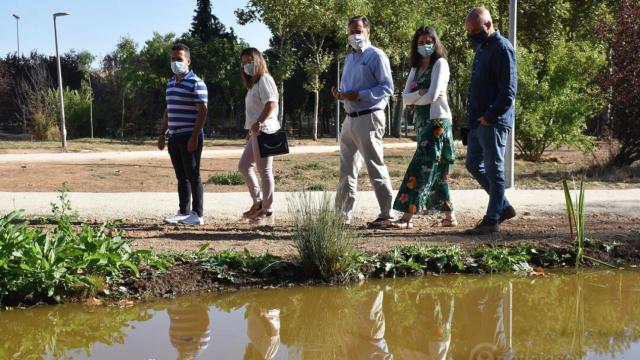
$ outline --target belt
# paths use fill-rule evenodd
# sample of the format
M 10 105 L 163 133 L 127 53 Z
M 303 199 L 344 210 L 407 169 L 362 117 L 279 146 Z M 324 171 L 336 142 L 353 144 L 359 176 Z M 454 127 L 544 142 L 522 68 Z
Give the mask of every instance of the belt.
M 365 110 L 357 112 L 347 113 L 348 116 L 352 118 L 353 118 L 365 115 L 370 114 L 374 112 L 382 110 L 383 109 L 369 109 Z

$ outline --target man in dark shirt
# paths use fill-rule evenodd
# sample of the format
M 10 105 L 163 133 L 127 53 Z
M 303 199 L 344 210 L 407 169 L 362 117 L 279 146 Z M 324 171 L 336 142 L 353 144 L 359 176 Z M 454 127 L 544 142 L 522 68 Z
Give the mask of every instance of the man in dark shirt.
M 466 167 L 490 197 L 487 211 L 482 221 L 474 228 L 469 231 L 474 234 L 486 234 L 499 232 L 499 224 L 514 217 L 516 213 L 505 197 L 505 185 L 504 164 L 505 148 L 509 134 L 514 125 L 515 99 L 517 87 L 517 76 L 515 52 L 510 42 L 495 29 L 489 11 L 483 7 L 478 7 L 471 10 L 465 23 L 469 38 L 477 49 L 473 62 L 469 92 L 468 111 L 468 145 Z

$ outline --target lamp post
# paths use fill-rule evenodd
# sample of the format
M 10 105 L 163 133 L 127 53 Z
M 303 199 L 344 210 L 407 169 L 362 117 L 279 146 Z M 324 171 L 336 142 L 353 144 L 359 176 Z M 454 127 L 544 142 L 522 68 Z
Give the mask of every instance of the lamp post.
M 66 16 L 70 14 L 65 13 L 62 12 L 53 14 L 54 30 L 57 65 L 59 91 L 60 108 L 61 120 L 60 126 L 61 130 L 61 135 L 62 147 L 66 149 L 66 134 L 65 117 L 64 102 L 63 87 L 61 69 L 60 58 L 58 49 L 57 28 L 56 19 L 60 16 Z
M 12 14 L 12 15 L 16 20 L 16 24 L 17 42 L 17 55 L 19 58 L 20 54 L 20 50 L 19 31 L 19 22 L 20 16 L 16 15 L 17 14 Z
M 17 51 L 16 56 L 18 59 L 18 61 L 20 61 L 21 55 L 20 50 L 19 29 L 19 22 L 20 16 L 16 15 L 17 14 L 12 14 L 12 16 L 16 19 L 16 23 L 17 45 Z M 27 129 L 26 122 L 26 118 L 25 107 L 23 103 L 21 106 L 22 116 L 23 128 L 23 132 L 26 133 Z
M 505 188 L 515 188 L 515 183 L 514 169 L 515 163 L 514 159 L 515 129 L 515 122 L 513 128 L 510 133 L 507 142 L 505 158 Z M 516 48 L 517 14 L 517 0 L 510 0 L 509 11 L 509 38 L 515 52 Z

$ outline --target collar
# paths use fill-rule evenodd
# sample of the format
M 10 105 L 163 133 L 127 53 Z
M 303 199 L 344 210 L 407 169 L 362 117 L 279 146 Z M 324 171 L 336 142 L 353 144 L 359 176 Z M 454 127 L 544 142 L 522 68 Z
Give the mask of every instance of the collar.
M 488 45 L 494 42 L 499 40 L 501 36 L 500 31 L 496 29 L 493 35 L 486 40 L 483 44 L 483 46 L 486 45 Z
M 184 76 L 182 80 L 190 79 L 191 78 L 195 76 L 195 75 L 192 69 L 190 69 L 188 73 Z M 174 73 L 172 80 L 179 81 L 176 75 Z

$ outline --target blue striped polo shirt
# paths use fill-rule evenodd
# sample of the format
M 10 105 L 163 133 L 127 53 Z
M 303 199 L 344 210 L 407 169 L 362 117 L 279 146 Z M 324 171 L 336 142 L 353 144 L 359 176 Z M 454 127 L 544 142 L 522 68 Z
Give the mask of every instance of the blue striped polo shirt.
M 169 135 L 169 137 L 191 135 L 193 131 L 197 116 L 197 103 L 207 103 L 208 99 L 208 94 L 206 85 L 191 69 L 180 82 L 175 76 L 167 83 L 166 95 Z

